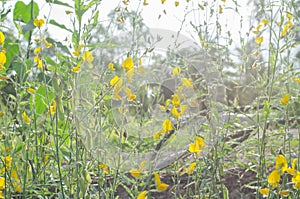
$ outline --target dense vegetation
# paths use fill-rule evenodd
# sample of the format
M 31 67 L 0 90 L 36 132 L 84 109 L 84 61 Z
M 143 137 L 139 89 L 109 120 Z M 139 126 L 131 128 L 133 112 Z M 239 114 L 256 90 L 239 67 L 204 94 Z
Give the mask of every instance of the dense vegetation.
M 0 17 L 0 143 L 1 148 L 0 179 L 0 198 L 227 198 L 299 198 L 300 190 L 300 144 L 299 117 L 300 113 L 299 94 L 300 86 L 299 53 L 300 1 L 257 1 L 241 6 L 239 1 L 227 0 L 199 1 L 195 0 L 177 1 L 172 0 L 140 1 L 123 0 L 113 7 L 104 21 L 101 10 L 106 1 L 90 0 L 76 0 L 72 1 L 48 0 L 42 2 L 32 1 L 1 2 Z M 157 21 L 170 17 L 170 23 L 179 20 L 173 15 L 184 13 L 179 17 L 180 27 L 172 30 L 147 27 L 143 13 L 150 10 Z M 64 10 L 61 21 L 52 18 L 58 8 Z M 249 13 L 245 19 L 245 5 Z M 43 8 L 49 6 L 49 13 Z

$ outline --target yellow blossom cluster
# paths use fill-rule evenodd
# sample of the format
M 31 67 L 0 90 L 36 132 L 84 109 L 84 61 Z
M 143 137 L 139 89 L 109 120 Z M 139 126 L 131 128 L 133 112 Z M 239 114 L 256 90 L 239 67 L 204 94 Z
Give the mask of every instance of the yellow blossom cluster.
M 292 28 L 293 25 L 292 20 L 293 18 L 291 14 L 289 13 L 287 13 L 286 16 L 288 19 L 286 23 L 285 23 L 281 32 L 281 35 L 280 36 L 282 37 L 286 35 L 288 31 Z
M 13 186 L 16 192 L 20 192 L 22 191 L 21 182 L 18 175 L 17 171 L 18 167 L 13 167 L 12 169 L 12 157 L 9 155 L 5 155 L 7 156 L 1 157 L 2 167 L 0 170 L 0 199 L 4 199 L 3 193 L 3 189 L 4 191 L 6 185 L 6 181 L 9 181 Z M 4 152 L 6 153 L 10 151 L 10 146 L 8 149 L 4 147 L 2 147 L 2 152 Z M 10 173 L 10 179 L 6 178 L 8 177 L 3 177 L 8 173 Z
M 280 184 L 279 184 L 281 180 L 281 176 L 287 173 L 288 175 L 292 175 L 291 181 L 294 185 L 294 189 L 299 190 L 300 188 L 300 172 L 296 170 L 298 158 L 294 158 L 292 161 L 291 167 L 288 167 L 288 164 L 286 159 L 284 155 L 280 154 L 276 157 L 275 165 L 275 169 L 269 174 L 268 178 L 268 182 L 272 189 L 273 188 L 280 189 L 280 191 L 278 192 L 280 196 L 284 196 L 284 197 L 288 196 L 290 191 L 285 189 L 281 189 Z M 261 188 L 260 190 L 260 194 L 265 195 L 269 195 L 271 190 L 268 188 Z
M 79 72 L 82 64 L 84 63 L 88 63 L 89 67 L 92 67 L 93 66 L 92 63 L 94 59 L 94 57 L 90 51 L 83 51 L 85 52 L 81 53 L 82 48 L 86 45 L 82 44 L 79 44 L 75 51 L 74 50 L 73 55 L 76 57 L 80 57 L 80 61 L 71 69 L 71 71 L 77 73 L 75 72 Z
M 106 164 L 102 163 L 100 163 L 99 166 L 100 169 L 102 169 L 104 174 L 109 174 L 110 173 L 109 168 Z
M 270 21 L 266 19 L 262 19 L 260 24 L 257 25 L 255 29 L 254 29 L 251 31 L 255 34 L 259 34 L 261 30 L 261 28 L 262 28 L 268 25 Z M 263 36 L 260 36 L 256 38 L 255 41 L 259 46 L 263 43 L 264 39 Z M 258 56 L 258 52 L 257 51 L 252 54 L 254 56 Z
M 42 43 L 40 38 L 36 38 L 34 39 L 37 44 L 37 46 L 33 51 L 35 55 L 34 60 L 35 63 L 37 63 L 37 67 L 40 69 L 43 69 L 43 67 L 42 52 L 44 47 L 47 48 L 48 48 L 52 47 L 52 43 L 48 42 L 47 39 L 43 38 L 43 42 Z M 38 19 L 36 18 L 33 23 L 35 27 L 36 27 L 40 30 L 43 25 L 45 23 L 44 19 Z M 28 91 L 30 92 L 29 89 Z
M 120 94 L 122 90 L 122 87 L 127 97 L 128 102 L 129 101 L 134 100 L 136 99 L 136 95 L 132 93 L 131 89 L 125 86 L 123 87 L 123 79 L 117 75 L 116 75 L 110 80 L 110 84 L 113 88 L 113 98 L 116 100 L 120 100 L 122 99 L 120 95 Z M 125 75 L 126 82 L 130 83 L 131 82 L 135 72 L 134 67 L 134 62 L 132 58 L 131 57 L 127 57 L 122 63 L 122 67 L 124 71 L 124 77 Z M 108 64 L 108 68 L 110 71 L 114 71 L 116 70 L 113 63 L 112 62 Z M 140 63 L 141 65 L 141 61 L 140 59 Z
M 157 172 L 153 172 L 155 184 L 156 185 L 156 189 L 159 191 L 164 191 L 168 189 L 169 185 L 165 183 L 161 182 L 160 176 Z M 138 196 L 137 195 L 137 199 L 146 199 L 148 191 L 147 190 L 143 190 L 145 191 L 140 192 Z

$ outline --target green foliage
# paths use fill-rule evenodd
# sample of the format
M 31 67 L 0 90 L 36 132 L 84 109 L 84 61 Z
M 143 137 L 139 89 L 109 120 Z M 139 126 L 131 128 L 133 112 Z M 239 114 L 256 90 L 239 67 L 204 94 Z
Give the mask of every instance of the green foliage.
M 269 198 L 280 198 L 289 189 L 289 198 L 298 198 L 300 185 L 299 174 L 299 135 L 299 90 L 300 76 L 296 45 L 299 39 L 299 13 L 295 12 L 300 3 L 281 1 L 277 2 L 255 1 L 253 7 L 257 6 L 256 15 L 251 17 L 249 28 L 245 26 L 245 18 L 241 16 L 240 1 L 180 1 L 176 2 L 162 1 L 159 8 L 150 1 L 139 2 L 138 6 L 131 6 L 132 1 L 120 1 L 116 8 L 112 8 L 107 20 L 102 20 L 103 14 L 99 9 L 104 2 L 96 0 L 74 0 L 72 5 L 60 0 L 46 0 L 46 4 L 31 0 L 28 4 L 22 1 L 13 2 L 13 14 L 5 1 L 1 1 L 0 19 L 1 23 L 0 46 L 0 198 L 29 198 L 41 197 L 48 198 L 135 198 L 146 195 L 150 198 L 260 198 L 265 194 Z M 177 32 L 148 28 L 142 13 L 147 9 L 153 9 L 156 18 L 161 20 L 170 13 L 185 13 Z M 51 18 L 55 13 L 44 13 L 44 6 L 64 8 L 67 21 Z M 235 29 L 228 28 L 231 24 L 225 20 L 231 14 L 241 19 Z M 192 39 L 179 37 L 186 31 L 196 40 L 184 47 Z M 62 31 L 64 35 L 56 35 L 51 32 L 52 28 Z M 153 30 L 159 35 L 151 35 Z

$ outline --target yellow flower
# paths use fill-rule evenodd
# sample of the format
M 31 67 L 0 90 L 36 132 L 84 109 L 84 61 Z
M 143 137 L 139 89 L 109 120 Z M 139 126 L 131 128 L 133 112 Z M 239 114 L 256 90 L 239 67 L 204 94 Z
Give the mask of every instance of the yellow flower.
M 279 169 L 282 175 L 287 169 L 288 167 L 287 161 L 285 157 L 283 155 L 279 154 L 276 158 L 276 171 L 277 169 L 279 172 Z
M 178 107 L 180 104 L 180 100 L 178 95 L 176 94 L 175 93 L 172 97 L 172 104 L 176 107 Z
M 181 70 L 182 69 L 178 66 L 174 68 L 172 72 L 172 76 L 175 76 L 180 74 Z
M 260 30 L 263 25 L 264 24 L 260 24 L 252 31 L 254 34 L 258 34 Z
M 259 193 L 260 191 L 260 194 L 265 195 L 269 195 L 269 189 L 267 188 L 264 188 L 260 189 Z
M 15 169 L 12 169 L 11 173 L 11 177 L 17 182 L 20 183 L 20 180 L 17 173 L 17 167 L 13 168 Z
M 182 85 L 186 87 L 187 88 L 193 88 L 193 83 L 191 78 L 187 79 L 189 78 L 182 78 L 181 81 L 182 81 Z
M 56 102 L 54 99 L 49 109 L 50 115 L 53 116 L 56 112 L 56 106 L 57 108 Z
M 34 53 L 37 54 L 41 52 L 41 47 L 38 47 L 34 49 Z
M 1 67 L 0 68 L 0 69 L 4 69 L 4 65 L 6 62 L 6 54 L 4 52 L 0 52 L 0 66 L 3 66 Z
M 282 196 L 286 196 L 285 197 L 289 195 L 289 190 L 282 190 L 278 193 Z
M 285 26 L 288 30 L 289 29 L 293 26 L 293 23 L 290 21 L 287 21 Z
M 132 94 L 131 89 L 130 89 L 126 87 L 124 89 L 127 96 L 128 101 L 129 100 L 133 100 L 136 99 L 136 95 Z
M 171 121 L 167 119 L 167 121 L 166 119 L 163 123 L 163 128 L 164 132 L 167 132 L 173 130 L 172 123 Z
M 136 178 L 140 177 L 141 173 L 139 170 L 135 169 L 131 169 L 130 172 L 131 175 Z
M 294 186 L 295 189 L 300 189 L 300 183 L 296 183 Z
M 172 114 L 174 118 L 178 119 L 180 116 L 181 115 L 178 111 L 176 107 L 174 106 L 171 111 Z
M 26 112 L 23 112 L 22 116 L 24 120 L 27 124 L 30 124 L 31 120 L 30 119 L 27 115 Z
M 289 13 L 286 13 L 286 17 L 290 20 L 292 20 L 293 16 Z
M 109 169 L 107 165 L 103 163 L 100 163 L 99 165 L 99 169 L 100 168 L 103 170 L 104 174 L 109 174 Z
M 0 45 L 3 46 L 4 45 L 5 37 L 3 33 L 3 32 L 0 31 Z
M 0 199 L 4 199 L 4 197 L 2 191 L 0 191 Z
M 175 5 L 176 7 L 179 6 L 179 2 L 177 1 L 175 1 Z
M 82 57 L 83 62 L 88 62 L 90 65 L 94 59 L 94 58 L 91 52 L 89 51 L 85 51 Z
M 264 40 L 264 38 L 262 37 L 257 37 L 255 40 L 255 41 L 258 45 L 262 45 L 261 44 Z
M 38 27 L 40 29 L 43 25 L 45 22 L 43 19 L 35 19 L 33 23 L 34 23 L 34 26 Z
M 188 174 L 192 174 L 197 164 L 198 163 L 194 162 L 189 165 L 189 169 L 186 170 L 187 175 Z
M 292 178 L 292 182 L 296 183 L 300 183 L 300 173 L 298 170 L 293 176 Z
M 292 167 L 291 168 L 287 168 L 286 172 L 287 170 L 287 174 L 288 173 L 292 175 L 295 175 L 296 173 L 296 167 L 298 159 L 296 158 L 294 158 L 292 162 Z
M 147 191 L 146 190 L 142 192 L 138 195 L 137 199 L 146 199 Z
M 44 38 L 44 42 L 46 46 L 46 48 L 50 48 L 52 45 L 53 44 L 49 42 L 45 39 Z
M 37 62 L 38 64 L 38 68 L 41 69 L 42 69 L 43 65 L 43 63 L 40 57 L 38 55 L 34 57 L 34 62 Z
M 158 139 L 161 135 L 161 134 L 165 132 L 162 130 L 153 135 L 154 140 L 155 139 Z
M 270 21 L 266 19 L 262 19 L 262 23 L 264 26 L 268 25 Z
M 219 14 L 222 14 L 223 13 L 223 9 L 221 5 L 219 5 Z
M 115 71 L 114 65 L 111 61 L 108 65 L 108 69 L 112 71 Z
M 158 185 L 157 188 L 159 191 L 164 191 L 170 186 L 168 184 L 162 183 Z
M 35 93 L 36 90 L 30 87 L 29 87 L 27 91 L 30 93 Z
M 159 191 L 163 191 L 167 189 L 167 188 L 170 186 L 166 184 L 161 182 L 159 174 L 157 172 L 153 172 L 154 176 L 155 184 L 156 182 L 156 187 Z
M 280 182 L 280 173 L 279 175 L 278 170 L 273 170 L 269 176 L 268 177 L 268 183 L 273 187 L 277 187 L 279 182 Z
M 148 0 L 144 0 L 143 5 L 146 6 L 150 4 L 146 1 Z
M 281 33 L 281 37 L 285 36 L 288 30 L 286 26 L 285 25 Z
M 74 67 L 70 70 L 73 72 L 79 72 L 80 71 L 80 67 Z
M 9 155 L 5 157 L 3 157 L 1 158 L 3 163 L 4 163 L 4 164 L 7 170 L 8 169 L 9 169 L 11 165 L 12 159 L 10 155 Z
M 128 71 L 129 70 L 133 69 L 134 65 L 133 59 L 130 57 L 127 58 L 123 61 L 122 66 L 124 69 Z
M 117 76 L 116 76 L 112 78 L 110 82 L 111 87 L 112 86 L 116 85 L 116 83 L 121 79 Z
M 43 64 L 42 60 L 39 60 L 38 64 L 38 68 L 41 69 L 43 68 Z
M 0 117 L 3 117 L 5 113 L 4 111 L 0 111 Z
M 41 60 L 39 56 L 38 55 L 34 57 L 34 62 L 39 62 Z
M 117 76 L 116 76 L 110 81 L 110 85 L 113 86 L 114 86 L 113 92 L 114 90 L 113 98 L 117 100 L 119 100 L 122 98 L 119 96 L 119 92 L 120 93 L 123 82 L 122 79 Z
M 20 185 L 16 184 L 15 186 L 14 184 L 15 191 L 19 193 L 22 191 L 22 187 Z
M 80 46 L 79 44 L 76 50 L 76 51 L 73 52 L 74 57 L 75 56 L 79 56 L 80 54 L 80 52 L 83 46 L 84 48 L 84 45 L 82 44 L 80 44 Z
M 288 103 L 290 99 L 290 95 L 289 94 L 285 94 L 281 100 L 280 104 L 282 105 L 286 105 Z
M 140 177 L 141 173 L 141 172 L 143 169 L 145 165 L 146 161 L 142 161 L 144 162 L 141 162 L 139 169 L 131 169 L 130 172 L 132 176 L 136 178 Z
M 161 0 L 161 1 L 163 5 L 166 1 L 167 0 Z
M 296 77 L 294 80 L 299 83 L 300 83 L 300 78 Z
M 81 63 L 80 61 L 77 65 L 77 66 L 74 67 L 70 70 L 73 72 L 79 72 L 80 71 Z
M 2 190 L 4 189 L 5 185 L 5 178 L 1 177 L 0 178 L 0 192 L 2 196 Z M 3 196 L 3 198 L 4 198 L 4 197 Z
M 206 146 L 203 138 L 201 137 L 196 136 L 195 141 L 195 143 L 191 143 L 189 147 L 189 151 L 192 153 L 198 153 L 202 151 L 202 147 L 203 148 Z

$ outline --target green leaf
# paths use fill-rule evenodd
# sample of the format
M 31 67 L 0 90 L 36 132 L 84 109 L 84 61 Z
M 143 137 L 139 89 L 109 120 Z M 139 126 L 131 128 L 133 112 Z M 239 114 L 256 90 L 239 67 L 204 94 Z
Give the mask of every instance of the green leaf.
M 264 109 L 263 107 L 264 113 L 264 117 L 267 118 L 269 116 L 270 112 L 270 103 L 268 101 L 264 101 Z
M 7 69 L 8 67 L 8 65 L 9 67 L 14 57 L 18 55 L 19 51 L 19 47 L 18 43 L 15 43 L 13 42 L 9 39 L 7 39 L 5 43 L 5 48 L 7 49 L 6 58 L 7 58 L 5 66 L 6 66 Z
M 60 24 L 54 20 L 52 18 L 49 22 L 49 24 L 51 24 L 65 30 L 71 33 L 74 32 L 66 27 L 64 26 L 66 25 Z
M 45 112 L 48 106 L 48 102 L 50 102 L 54 99 L 55 95 L 53 92 L 49 92 L 49 90 L 47 94 L 46 90 L 46 86 L 41 86 L 36 90 L 35 97 L 34 99 L 33 96 L 30 97 L 31 105 L 35 104 L 36 113 L 39 114 L 41 114 Z
M 13 15 L 13 19 L 17 21 L 20 21 L 25 23 L 29 23 L 30 21 L 38 16 L 39 10 L 38 4 L 35 2 L 31 2 L 27 5 L 22 1 L 18 1 L 15 5 Z M 31 16 L 32 11 L 31 11 L 33 8 L 33 16 Z
M 62 2 L 58 0 L 53 0 L 55 1 L 51 0 L 46 0 L 47 3 L 50 3 L 64 6 L 71 8 L 73 7 L 71 6 L 67 3 Z

